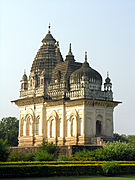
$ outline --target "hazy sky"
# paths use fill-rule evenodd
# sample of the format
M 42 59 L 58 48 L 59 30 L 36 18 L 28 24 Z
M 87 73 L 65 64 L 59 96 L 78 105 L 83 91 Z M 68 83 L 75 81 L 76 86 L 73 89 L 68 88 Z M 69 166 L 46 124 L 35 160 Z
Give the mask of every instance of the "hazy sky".
M 61 52 L 64 58 L 68 51 L 68 46 L 71 41 L 72 45 L 72 51 L 77 61 L 84 62 L 84 52 L 88 51 L 88 61 L 91 67 L 97 70 L 102 76 L 104 79 L 108 70 L 113 84 L 114 100 L 121 101 L 123 103 L 114 109 L 114 132 L 117 132 L 121 134 L 135 134 L 135 0 L 0 0 L 0 119 L 9 116 L 15 116 L 18 118 L 18 107 L 9 101 L 19 98 L 20 82 L 25 68 L 28 76 L 34 58 L 41 45 L 41 41 L 47 33 L 49 21 L 51 24 L 51 32 L 55 39 L 59 41 Z

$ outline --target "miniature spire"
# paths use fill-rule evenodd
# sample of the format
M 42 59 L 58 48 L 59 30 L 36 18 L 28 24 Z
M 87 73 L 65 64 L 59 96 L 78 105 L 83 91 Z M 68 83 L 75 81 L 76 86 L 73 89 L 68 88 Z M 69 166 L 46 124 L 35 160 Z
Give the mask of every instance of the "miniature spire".
M 27 79 L 26 70 L 24 68 L 24 75 L 23 73 L 22 79 L 23 81 L 27 81 Z
M 87 51 L 85 51 L 85 62 L 87 62 Z
M 69 50 L 68 55 L 72 55 L 71 46 L 71 42 L 69 45 Z
M 50 33 L 50 26 L 51 28 L 50 23 L 49 21 L 48 29 L 48 33 Z

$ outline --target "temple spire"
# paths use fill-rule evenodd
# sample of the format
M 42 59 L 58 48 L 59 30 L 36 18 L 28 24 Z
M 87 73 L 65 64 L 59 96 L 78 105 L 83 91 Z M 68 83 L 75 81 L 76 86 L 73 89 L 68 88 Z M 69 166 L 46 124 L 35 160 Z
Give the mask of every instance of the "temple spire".
M 50 33 L 50 26 L 51 28 L 50 23 L 49 21 L 48 30 L 49 35 Z
M 68 55 L 72 55 L 71 46 L 71 42 L 69 45 L 69 50 Z

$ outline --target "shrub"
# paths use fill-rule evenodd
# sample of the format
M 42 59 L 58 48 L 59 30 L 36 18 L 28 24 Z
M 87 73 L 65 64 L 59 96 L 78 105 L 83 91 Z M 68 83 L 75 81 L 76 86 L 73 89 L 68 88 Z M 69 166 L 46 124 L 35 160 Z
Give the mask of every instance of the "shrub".
M 97 175 L 97 174 L 101 167 L 97 165 L 91 166 L 89 165 L 85 166 L 80 164 L 79 167 L 77 164 L 69 165 L 44 165 L 38 164 L 40 165 L 20 165 L 4 166 L 0 166 L 0 178 L 2 177 L 6 178 L 10 177 L 14 178 L 12 177 L 40 177 L 57 176 L 76 176 Z
M 0 140 L 0 161 L 7 161 L 9 153 L 8 144 L 7 146 L 7 141 L 5 140 L 4 142 L 1 138 Z
M 28 153 L 30 154 L 26 154 L 24 158 L 25 161 L 34 161 L 35 153 Z
M 46 151 L 43 150 L 35 154 L 34 158 L 32 158 L 36 161 L 49 161 L 54 160 L 54 154 L 50 154 Z
M 13 153 L 14 152 L 10 153 L 9 158 L 8 156 L 8 161 L 12 162 L 19 161 L 23 161 L 25 158 L 24 154 L 21 152 L 17 152 Z
M 112 160 L 121 161 L 119 160 L 124 161 L 131 161 L 135 160 L 135 148 L 130 145 L 129 143 L 121 142 L 112 142 L 114 143 L 109 143 L 105 146 L 102 148 L 100 148 L 96 150 L 91 153 L 91 156 L 95 157 L 96 160 L 108 160 L 106 161 Z
M 88 161 L 95 160 L 95 157 L 92 157 L 92 151 L 90 151 L 83 149 L 83 151 L 79 151 L 75 153 L 74 158 L 74 160 L 84 161 Z
M 57 152 L 58 152 L 58 147 L 52 143 L 48 143 L 47 141 L 43 141 L 43 142 L 39 147 L 39 152 L 35 154 L 33 159 L 36 161 L 49 161 L 54 160 L 55 157 Z
M 69 157 L 65 155 L 61 155 L 60 157 L 59 155 L 59 160 L 62 161 L 72 161 L 73 159 L 73 157 L 71 156 Z
M 119 175 L 120 171 L 119 173 L 120 167 L 120 165 L 114 162 L 106 162 L 105 164 L 101 165 L 102 169 L 102 173 L 100 174 L 107 176 L 114 176 Z
M 39 153 L 41 151 L 45 151 L 49 153 L 50 154 L 56 154 L 58 151 L 58 147 L 52 143 L 48 143 L 47 141 L 43 141 L 43 142 L 39 147 Z

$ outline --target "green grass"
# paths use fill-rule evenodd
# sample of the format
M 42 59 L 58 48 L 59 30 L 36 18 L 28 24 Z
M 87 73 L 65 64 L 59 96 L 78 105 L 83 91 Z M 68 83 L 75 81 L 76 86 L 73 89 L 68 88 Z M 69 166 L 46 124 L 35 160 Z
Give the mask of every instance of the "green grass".
M 12 177 L 10 180 L 15 180 L 13 179 L 20 180 L 131 180 L 131 179 L 135 180 L 135 175 L 131 175 L 127 176 L 115 177 L 106 177 L 102 176 L 96 177 L 91 176 L 87 177 L 50 177 L 36 178 L 16 178 L 12 179 Z M 8 180 L 10 179 L 0 179 L 3 180 Z

